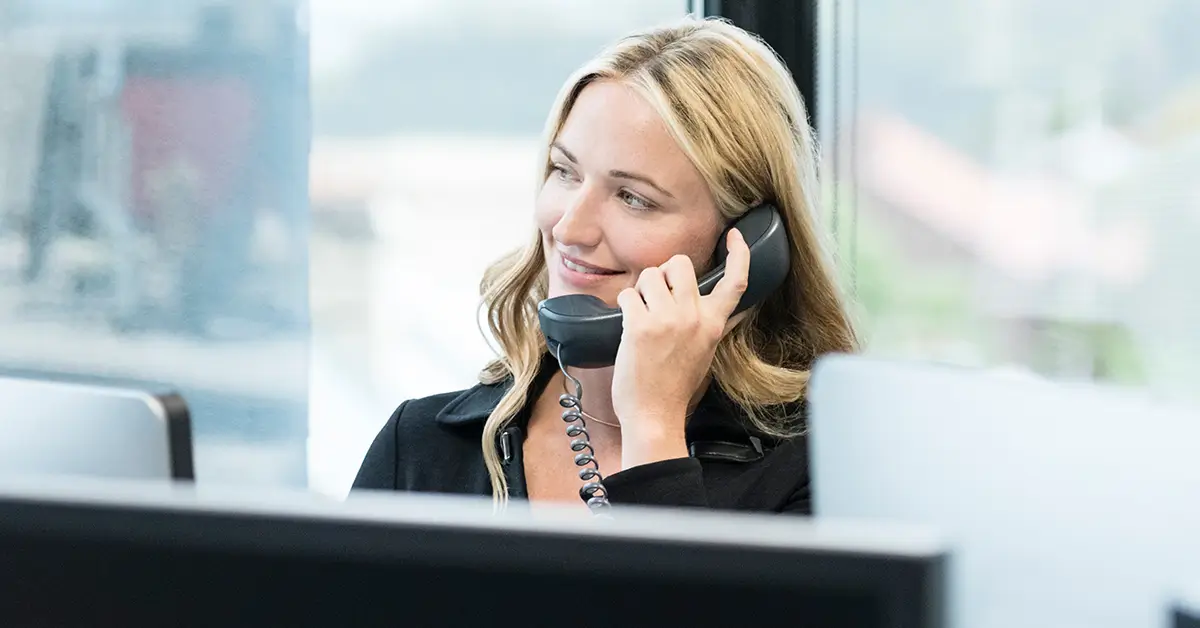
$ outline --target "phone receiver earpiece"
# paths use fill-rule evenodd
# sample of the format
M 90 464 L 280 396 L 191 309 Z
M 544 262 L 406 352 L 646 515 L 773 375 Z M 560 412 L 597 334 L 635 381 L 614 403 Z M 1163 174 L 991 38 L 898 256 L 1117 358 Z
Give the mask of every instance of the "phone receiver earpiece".
M 601 368 L 614 364 L 622 333 L 623 323 L 620 308 L 611 308 L 596 296 L 573 294 L 546 299 L 538 305 L 539 322 L 550 351 L 558 355 L 563 365 L 581 368 Z M 782 284 L 790 269 L 790 246 L 782 219 L 775 207 L 764 203 L 748 211 L 731 226 L 740 230 L 750 250 L 751 257 L 747 288 L 734 312 L 736 314 L 762 302 Z M 724 275 L 727 250 L 725 243 L 728 229 L 722 236 L 715 250 L 715 267 L 697 280 L 700 295 L 709 295 Z

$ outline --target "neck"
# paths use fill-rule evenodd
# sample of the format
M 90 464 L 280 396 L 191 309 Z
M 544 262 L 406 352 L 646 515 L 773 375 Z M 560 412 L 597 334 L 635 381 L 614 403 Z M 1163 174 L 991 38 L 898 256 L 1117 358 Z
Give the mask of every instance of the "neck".
M 614 412 L 611 393 L 613 377 L 613 368 L 609 367 L 597 369 L 580 369 L 569 367 L 567 371 L 581 383 L 583 391 L 581 405 L 584 411 L 602 421 L 610 423 L 620 423 Z M 560 380 L 566 382 L 566 389 L 573 393 L 573 386 L 560 375 Z
M 580 369 L 568 366 L 569 375 L 579 380 L 583 390 L 581 406 L 585 412 L 604 422 L 619 424 L 619 419 L 615 414 L 612 397 L 613 367 L 597 369 Z M 687 410 L 689 414 L 696 408 L 711 382 L 711 376 L 706 376 L 689 401 Z M 574 392 L 572 384 L 560 373 L 556 376 L 561 391 L 564 384 L 567 391 Z

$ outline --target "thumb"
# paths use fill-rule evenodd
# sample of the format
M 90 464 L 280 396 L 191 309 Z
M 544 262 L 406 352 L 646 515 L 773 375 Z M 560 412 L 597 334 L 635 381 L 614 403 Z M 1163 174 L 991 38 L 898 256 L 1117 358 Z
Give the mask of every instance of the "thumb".
M 710 295 L 723 309 L 722 313 L 725 318 L 732 315 L 748 286 L 748 276 L 750 261 L 750 253 L 747 245 L 739 230 L 735 228 L 729 231 L 726 241 L 728 252 L 726 259 L 724 276 L 720 279 Z

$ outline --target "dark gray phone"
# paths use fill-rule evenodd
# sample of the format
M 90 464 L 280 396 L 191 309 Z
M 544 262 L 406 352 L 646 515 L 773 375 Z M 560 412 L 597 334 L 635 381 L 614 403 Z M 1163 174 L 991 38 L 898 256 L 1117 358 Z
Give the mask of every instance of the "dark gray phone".
M 572 294 L 546 299 L 538 307 L 539 322 L 551 352 L 558 356 L 562 365 L 583 368 L 601 368 L 614 364 L 622 333 L 622 314 L 619 308 L 611 308 L 599 298 L 589 295 Z M 782 219 L 774 205 L 762 204 L 750 210 L 729 227 L 739 229 L 749 248 L 751 257 L 747 288 L 734 312 L 739 313 L 761 302 L 781 285 L 790 269 L 790 248 Z M 709 295 L 724 275 L 727 250 L 724 245 L 727 229 L 716 247 L 716 266 L 697 280 L 700 295 Z

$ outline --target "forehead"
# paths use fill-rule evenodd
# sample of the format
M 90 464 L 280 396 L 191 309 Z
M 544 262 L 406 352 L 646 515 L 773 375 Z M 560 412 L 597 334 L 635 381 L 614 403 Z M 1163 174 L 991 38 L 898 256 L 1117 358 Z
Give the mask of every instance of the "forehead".
M 558 137 L 558 141 L 579 159 L 585 169 L 633 171 L 650 176 L 673 192 L 683 191 L 702 182 L 699 173 L 668 131 L 666 125 L 652 106 L 634 89 L 620 82 L 604 80 L 587 85 L 578 96 Z

